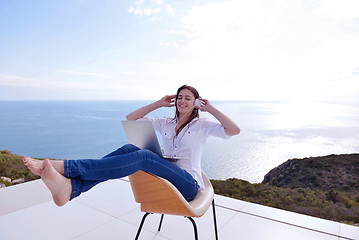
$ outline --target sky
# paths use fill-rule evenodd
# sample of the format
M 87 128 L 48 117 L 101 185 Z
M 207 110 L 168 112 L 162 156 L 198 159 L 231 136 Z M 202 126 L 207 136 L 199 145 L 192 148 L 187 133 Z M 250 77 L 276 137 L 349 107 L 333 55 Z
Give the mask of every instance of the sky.
M 167 94 L 174 94 L 179 86 L 186 84 L 196 87 L 203 98 L 215 100 L 262 101 L 321 101 L 359 103 L 359 1 L 355 0 L 202 0 L 53 0 L 0 0 L 0 100 L 91 100 L 158 99 Z

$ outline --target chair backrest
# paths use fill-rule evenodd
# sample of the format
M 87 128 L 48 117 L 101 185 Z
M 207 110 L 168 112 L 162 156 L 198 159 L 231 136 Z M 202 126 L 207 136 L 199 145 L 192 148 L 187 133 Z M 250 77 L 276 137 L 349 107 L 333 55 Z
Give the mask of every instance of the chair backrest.
M 187 202 L 180 192 L 167 180 L 157 176 L 141 171 L 139 171 L 129 176 L 132 189 L 136 202 L 141 203 L 141 211 L 146 212 L 168 214 L 185 216 L 190 217 L 200 217 L 205 213 L 211 204 L 214 196 L 213 188 L 210 182 L 204 173 L 202 171 L 202 176 L 205 183 L 205 189 L 199 192 L 195 199 L 190 202 Z

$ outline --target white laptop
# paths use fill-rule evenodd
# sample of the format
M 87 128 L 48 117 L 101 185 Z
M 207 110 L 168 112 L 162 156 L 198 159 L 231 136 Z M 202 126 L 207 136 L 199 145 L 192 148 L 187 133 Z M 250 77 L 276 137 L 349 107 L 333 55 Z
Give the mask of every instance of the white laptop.
M 173 156 L 167 156 L 163 155 L 157 136 L 152 121 L 122 121 L 123 126 L 129 143 L 134 145 L 142 149 L 147 149 L 172 162 L 179 160 L 180 158 Z

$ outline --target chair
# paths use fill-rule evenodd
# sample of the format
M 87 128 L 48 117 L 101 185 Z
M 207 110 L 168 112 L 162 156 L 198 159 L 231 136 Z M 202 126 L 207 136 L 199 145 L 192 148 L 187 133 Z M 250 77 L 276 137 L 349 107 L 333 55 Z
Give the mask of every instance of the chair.
M 217 226 L 214 199 L 214 191 L 212 186 L 206 175 L 202 171 L 202 177 L 204 181 L 204 187 L 205 189 L 199 192 L 194 200 L 187 202 L 180 192 L 167 180 L 143 171 L 139 171 L 129 176 L 129 178 L 134 196 L 136 201 L 141 204 L 141 211 L 145 213 L 140 224 L 137 234 L 135 238 L 137 240 L 139 236 L 146 218 L 149 214 L 156 213 L 162 214 L 158 230 L 160 231 L 164 215 L 164 214 L 177 215 L 183 216 L 189 219 L 192 223 L 194 230 L 195 239 L 198 240 L 198 233 L 196 224 L 192 217 L 200 217 L 205 214 L 212 202 L 215 237 L 218 240 Z

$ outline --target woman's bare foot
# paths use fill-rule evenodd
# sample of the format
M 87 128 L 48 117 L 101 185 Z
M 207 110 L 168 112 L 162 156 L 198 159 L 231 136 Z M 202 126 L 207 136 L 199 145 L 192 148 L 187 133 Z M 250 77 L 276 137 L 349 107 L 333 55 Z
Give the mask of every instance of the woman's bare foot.
M 43 171 L 43 160 L 34 159 L 26 156 L 23 156 L 22 159 L 24 163 L 30 170 L 32 172 L 35 174 L 40 176 L 42 171 Z M 53 165 L 54 169 L 62 175 L 64 175 L 64 162 L 61 160 L 50 160 L 50 163 Z
M 54 168 L 48 159 L 43 160 L 43 169 L 41 173 L 41 177 L 44 182 L 49 189 L 52 195 L 54 201 L 56 205 L 61 206 L 65 205 L 70 199 L 71 197 L 72 188 L 71 184 L 71 180 L 65 177 L 55 170 Z
M 25 156 L 23 156 L 22 159 L 24 163 L 29 169 L 31 172 L 35 174 L 40 176 L 43 170 L 43 161 L 41 160 L 35 159 Z

